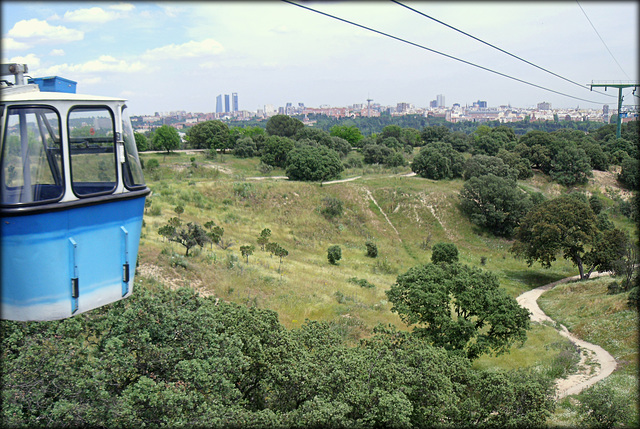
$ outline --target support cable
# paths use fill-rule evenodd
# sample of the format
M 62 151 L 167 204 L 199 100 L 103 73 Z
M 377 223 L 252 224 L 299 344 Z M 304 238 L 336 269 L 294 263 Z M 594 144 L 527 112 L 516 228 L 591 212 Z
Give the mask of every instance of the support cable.
M 630 81 L 631 79 L 624 70 L 619 63 L 604 41 L 595 27 L 580 4 L 578 0 L 576 0 L 576 2 L 582 11 L 584 15 L 591 25 L 591 26 L 609 53 L 620 69 L 625 75 Z
M 321 15 L 349 24 L 408 44 L 466 64 L 501 76 L 530 86 L 570 98 L 595 104 L 603 104 L 599 101 L 595 101 L 581 98 L 547 88 L 518 78 L 476 64 L 456 57 L 427 47 L 407 40 L 357 23 L 299 4 L 293 2 L 289 0 L 281 0 L 284 2 Z
M 445 23 L 422 12 L 401 3 L 395 0 L 391 0 L 391 1 L 416 13 L 424 17 L 432 20 L 451 29 L 469 37 L 479 42 L 484 44 L 534 67 L 573 84 L 587 90 L 589 90 L 588 86 L 579 83 L 555 73 L 520 57 L 483 40 L 476 37 L 457 28 Z M 603 93 L 604 92 L 594 91 L 609 97 L 615 97 L 614 95 Z

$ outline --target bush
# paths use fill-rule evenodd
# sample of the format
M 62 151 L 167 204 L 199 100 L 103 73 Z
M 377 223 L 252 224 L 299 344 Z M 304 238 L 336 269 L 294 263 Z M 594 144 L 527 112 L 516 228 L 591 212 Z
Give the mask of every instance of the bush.
M 153 170 L 159 167 L 159 161 L 155 158 L 150 158 L 146 163 L 146 164 L 145 168 L 149 170 Z
M 249 158 L 255 156 L 257 153 L 257 148 L 255 143 L 251 137 L 245 137 L 238 140 L 235 147 L 233 152 L 236 157 L 243 158 Z
M 621 164 L 621 171 L 618 175 L 618 180 L 627 188 L 633 190 L 640 188 L 640 175 L 638 172 L 640 165 L 638 160 L 633 158 L 625 158 Z
M 328 248 L 327 254 L 329 263 L 333 265 L 337 265 L 337 261 L 341 260 L 342 254 L 340 246 L 336 245 L 333 245 Z
M 437 263 L 441 262 L 446 263 L 454 263 L 458 262 L 458 250 L 454 243 L 449 243 L 439 242 L 434 245 L 432 249 L 432 253 L 431 260 L 433 263 Z
M 375 285 L 369 282 L 368 280 L 364 279 L 360 279 L 356 277 L 352 277 L 347 280 L 351 283 L 359 285 L 360 287 L 367 288 L 375 288 Z
M 601 427 L 613 427 L 618 425 L 627 423 L 631 416 L 628 399 L 616 394 L 615 390 L 607 385 L 598 384 L 589 389 L 582 395 L 580 407 L 583 413 L 582 421 L 587 425 Z
M 366 256 L 373 258 L 376 258 L 378 255 L 378 249 L 376 244 L 368 240 L 365 244 L 367 252 L 366 251 Z
M 323 200 L 323 206 L 320 210 L 320 212 L 327 220 L 331 220 L 337 217 L 342 216 L 344 210 L 343 206 L 343 202 L 339 199 L 334 197 L 324 197 Z
M 311 181 L 323 181 L 337 178 L 344 169 L 339 154 L 335 150 L 322 146 L 315 147 L 311 146 L 297 147 L 288 153 L 286 161 L 286 173 L 290 180 Z
M 450 144 L 441 142 L 436 142 L 424 146 L 416 156 L 411 164 L 411 170 L 421 177 L 434 180 L 449 179 L 461 177 L 464 163 L 464 157 L 458 152 L 454 150 Z

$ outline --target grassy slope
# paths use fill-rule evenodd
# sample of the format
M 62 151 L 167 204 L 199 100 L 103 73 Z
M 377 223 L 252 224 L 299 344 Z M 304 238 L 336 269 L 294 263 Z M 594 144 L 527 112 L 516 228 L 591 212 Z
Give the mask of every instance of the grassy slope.
M 481 258 L 485 260 L 484 268 L 497 274 L 503 287 L 514 297 L 527 290 L 578 273 L 570 263 L 560 259 L 549 270 L 514 259 L 509 252 L 510 242 L 477 229 L 459 211 L 457 195 L 463 184 L 462 180 L 434 181 L 417 177 L 402 177 L 409 169 L 391 170 L 376 168 L 355 169 L 344 172 L 343 177 L 363 176 L 355 181 L 327 185 L 271 180 L 247 180 L 253 176 L 260 176 L 257 159 L 241 160 L 228 155 L 212 163 L 200 155 L 160 155 L 142 154 L 143 159 L 158 158 L 162 166 L 154 173 L 146 172 L 147 181 L 153 192 L 151 208 L 146 216 L 140 251 L 139 279 L 155 279 L 171 286 L 187 285 L 217 297 L 276 310 L 285 327 L 298 327 L 307 319 L 338 321 L 352 341 L 365 335 L 378 323 L 404 326 L 396 315 L 391 312 L 384 291 L 393 284 L 397 275 L 412 266 L 430 261 L 430 246 L 439 241 L 454 242 L 459 249 L 461 262 L 481 267 Z M 156 230 L 175 214 L 172 209 L 179 204 L 186 207 L 181 219 L 202 224 L 211 219 L 225 228 L 224 238 L 232 240 L 235 244 L 225 251 L 215 246 L 193 252 L 194 257 L 182 258 L 185 249 L 174 243 L 164 243 Z M 498 357 L 483 357 L 475 363 L 476 367 L 516 367 L 545 366 L 554 355 L 547 345 L 564 341 L 552 328 L 542 326 L 532 329 L 523 348 L 514 348 L 511 354 Z M 283 262 L 282 273 L 278 273 L 278 260 L 257 248 L 247 264 L 240 257 L 239 246 L 256 243 L 256 238 L 263 228 L 272 229 L 272 239 L 290 252 Z M 325 197 L 334 197 L 344 201 L 344 215 L 330 222 L 318 213 Z M 558 195 L 562 189 L 540 174 L 520 185 L 553 196 Z M 327 263 L 327 248 L 334 244 L 341 245 L 343 256 L 337 267 Z M 369 238 L 378 245 L 379 255 L 376 259 L 365 257 L 365 242 Z M 377 287 L 366 289 L 348 281 L 352 277 L 368 280 Z M 585 188 L 592 192 L 606 192 L 595 182 Z M 631 230 L 631 223 L 620 218 L 613 218 L 616 223 Z M 186 262 L 188 269 L 171 265 L 172 259 Z M 270 176 L 282 176 L 284 171 L 274 169 Z M 190 157 L 196 157 L 197 168 L 190 167 Z M 391 227 L 378 206 L 389 218 L 396 230 Z M 377 207 L 369 198 L 367 191 L 376 199 Z M 150 216 L 153 210 L 159 211 L 160 215 Z
M 551 317 L 564 325 L 575 335 L 585 340 L 601 346 L 615 358 L 618 364 L 615 372 L 603 382 L 613 386 L 617 393 L 629 399 L 629 403 L 635 407 L 635 414 L 638 415 L 638 313 L 628 308 L 626 302 L 628 294 L 607 295 L 607 284 L 613 280 L 609 278 L 601 278 L 582 282 L 577 282 L 561 285 L 542 295 L 538 302 L 541 308 Z M 575 424 L 575 411 L 572 400 L 561 401 L 556 417 L 557 423 L 563 426 Z

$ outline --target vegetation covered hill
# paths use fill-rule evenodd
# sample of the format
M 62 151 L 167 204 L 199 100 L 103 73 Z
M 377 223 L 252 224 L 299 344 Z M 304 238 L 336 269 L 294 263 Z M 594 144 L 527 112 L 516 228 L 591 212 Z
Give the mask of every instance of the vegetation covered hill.
M 27 323 L 2 322 L 3 359 L 7 364 L 3 379 L 4 420 L 15 426 L 62 424 L 109 427 L 114 425 L 189 426 L 413 426 L 582 424 L 596 410 L 560 406 L 571 417 L 554 415 L 552 380 L 574 370 L 580 354 L 550 326 L 531 325 L 525 342 L 512 345 L 506 355 L 485 354 L 472 361 L 458 351 L 433 346 L 435 336 L 419 336 L 400 319 L 388 292 L 412 267 L 427 266 L 442 243 L 454 245 L 461 268 L 442 268 L 464 274 L 479 268 L 494 274 L 502 291 L 512 298 L 527 290 L 578 273 L 572 254 L 558 248 L 546 269 L 533 256 L 531 266 L 511 252 L 523 218 L 549 200 L 570 196 L 566 203 L 589 213 L 589 234 L 580 237 L 585 247 L 574 249 L 588 264 L 601 267 L 623 258 L 618 247 L 609 252 L 591 252 L 596 242 L 614 230 L 631 237 L 620 246 L 637 242 L 631 193 L 638 154 L 629 140 L 611 138 L 611 129 L 591 137 L 569 131 L 550 134 L 533 131 L 520 138 L 507 129 L 484 127 L 467 136 L 434 126 L 419 130 L 388 126 L 378 135 L 364 137 L 349 126 L 328 132 L 307 129 L 280 117 L 266 131 L 229 129 L 217 122 L 189 135 L 190 152 L 172 152 L 174 142 L 163 142 L 158 133 L 149 139 L 167 152 L 141 154 L 151 195 L 147 199 L 133 298 L 61 322 Z M 298 148 L 328 147 L 342 163 L 335 181 L 287 180 L 287 154 Z M 626 307 L 630 286 L 622 275 L 616 279 L 617 305 L 602 317 L 613 322 Z M 519 209 L 511 228 L 499 228 L 501 219 L 507 219 L 503 196 Z M 622 376 L 611 397 L 615 399 L 636 387 Z M 444 288 L 460 287 L 467 279 L 453 275 Z M 628 341 L 629 332 L 611 331 L 616 340 Z M 623 373 L 637 375 L 637 365 L 629 364 Z M 486 204 L 464 207 L 465 194 L 471 203 L 486 200 Z M 359 149 L 341 153 L 346 141 Z M 429 281 L 418 279 L 417 290 Z M 614 412 L 602 405 L 597 412 Z M 301 166 L 317 160 L 305 158 Z

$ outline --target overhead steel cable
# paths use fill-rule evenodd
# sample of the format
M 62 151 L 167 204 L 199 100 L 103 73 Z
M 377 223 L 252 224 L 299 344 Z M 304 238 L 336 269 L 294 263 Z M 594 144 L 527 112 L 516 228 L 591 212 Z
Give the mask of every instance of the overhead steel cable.
M 628 79 L 631 79 L 624 70 L 619 63 L 604 41 L 584 10 L 578 1 L 579 0 L 576 0 L 576 2 L 582 11 L 584 15 L 599 38 L 609 53 L 620 69 L 625 75 Z
M 543 67 L 537 65 L 529 61 L 496 46 L 461 30 L 435 18 L 395 0 L 391 0 L 391 1 L 424 17 L 432 20 L 464 35 L 484 44 L 534 67 L 573 84 L 587 90 L 590 90 L 588 85 L 581 84 L 570 79 L 566 78 Z M 603 93 L 605 92 L 594 91 L 609 97 L 615 97 L 614 95 Z
M 600 104 L 602 102 L 589 100 L 567 94 L 544 87 L 485 67 L 427 47 L 387 33 L 338 17 L 303 5 L 298 4 L 288 0 L 281 0 L 284 2 L 321 15 L 349 24 L 396 40 L 443 56 L 463 63 L 519 82 L 528 85 L 550 92 L 567 97 L 578 100 L 596 104 Z

